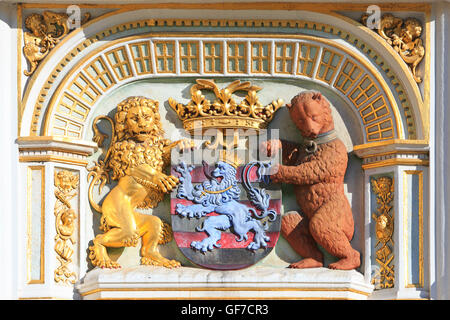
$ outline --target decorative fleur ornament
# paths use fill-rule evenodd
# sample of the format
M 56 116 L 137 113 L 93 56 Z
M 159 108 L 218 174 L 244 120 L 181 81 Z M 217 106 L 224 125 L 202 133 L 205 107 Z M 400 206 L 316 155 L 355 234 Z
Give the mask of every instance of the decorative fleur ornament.
M 393 249 L 393 241 L 392 239 L 394 227 L 394 215 L 392 202 L 394 197 L 394 185 L 393 180 L 389 177 L 379 177 L 381 178 L 371 180 L 373 191 L 377 195 L 378 214 L 373 213 L 372 216 L 375 222 L 375 233 L 377 240 L 374 248 L 378 248 L 376 252 L 376 260 L 380 267 L 376 274 L 372 277 L 372 282 L 376 287 L 378 289 L 390 288 L 394 286 L 394 266 L 392 262 L 394 258 Z
M 57 254 L 57 258 L 60 264 L 54 272 L 54 276 L 55 282 L 69 283 L 74 284 L 76 280 L 76 273 L 70 269 L 70 265 L 72 261 L 72 257 L 74 252 L 73 246 L 76 242 L 74 237 L 75 223 L 77 216 L 71 205 L 70 201 L 78 195 L 79 177 L 70 171 L 62 170 L 61 171 L 55 172 L 54 179 L 56 203 L 54 208 L 56 232 L 54 249 Z
M 195 84 L 190 88 L 191 100 L 186 106 L 176 102 L 173 98 L 169 98 L 168 103 L 175 111 L 180 119 L 183 121 L 184 127 L 188 132 L 192 132 L 197 125 L 204 129 L 215 128 L 219 129 L 228 128 L 235 128 L 260 129 L 265 128 L 272 119 L 274 114 L 283 105 L 283 100 L 279 99 L 266 106 L 262 105 L 256 94 L 261 88 L 253 85 L 249 82 L 243 82 L 236 80 L 223 89 L 219 89 L 214 80 L 197 79 Z M 233 95 L 237 91 L 244 91 L 248 92 L 247 96 L 239 103 L 234 100 Z M 213 102 L 209 101 L 202 93 L 204 89 L 213 91 L 216 97 Z
M 414 18 L 409 18 L 403 19 L 395 17 L 391 14 L 386 14 L 382 16 L 379 26 L 378 34 L 390 44 L 408 66 L 411 70 L 414 79 L 418 84 L 422 81 L 421 77 L 417 76 L 416 72 L 416 68 L 423 58 L 425 54 L 425 50 L 421 38 L 423 28 L 421 22 Z M 365 14 L 361 17 L 361 23 L 366 24 L 368 16 L 369 15 Z
M 41 14 L 34 13 L 26 17 L 25 22 L 25 26 L 30 32 L 24 32 L 24 45 L 23 50 L 25 57 L 29 63 L 29 71 L 24 70 L 24 74 L 28 76 L 32 75 L 40 61 L 45 58 L 52 48 L 65 36 L 71 31 L 68 22 L 69 16 L 65 13 L 57 13 L 50 11 L 45 11 Z M 90 17 L 90 13 L 85 13 L 84 17 L 80 24 L 85 23 Z

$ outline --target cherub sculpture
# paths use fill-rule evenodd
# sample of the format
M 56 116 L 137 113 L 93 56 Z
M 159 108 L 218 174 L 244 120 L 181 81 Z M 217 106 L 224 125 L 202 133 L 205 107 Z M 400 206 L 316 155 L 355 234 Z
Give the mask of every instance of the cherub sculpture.
M 400 36 L 395 38 L 393 42 L 394 48 L 400 55 L 403 59 L 410 67 L 414 78 L 416 82 L 420 83 L 422 81 L 421 77 L 416 75 L 416 68 L 423 58 L 425 54 L 425 50 L 422 41 L 420 37 L 422 33 L 422 27 L 420 22 L 416 19 L 412 18 L 409 18 L 404 21 L 404 27 L 401 31 Z
M 421 37 L 423 29 L 420 21 L 414 18 L 410 18 L 402 19 L 394 16 L 388 13 L 382 16 L 379 24 L 378 33 L 382 38 L 386 40 L 401 57 L 410 68 L 414 79 L 419 84 L 423 79 L 417 75 L 416 68 L 423 59 L 425 54 L 425 50 Z M 369 14 L 364 14 L 361 18 L 361 22 L 365 25 L 367 25 Z
M 270 177 L 273 182 L 293 184 L 297 201 L 301 209 L 303 216 L 296 212 L 291 212 L 284 215 L 282 219 L 281 232 L 288 242 L 303 259 L 290 265 L 291 268 L 310 268 L 323 266 L 323 255 L 316 244 L 321 246 L 328 252 L 339 259 L 336 263 L 329 264 L 328 268 L 348 270 L 358 268 L 360 264 L 360 253 L 351 247 L 350 241 L 354 232 L 354 223 L 351 208 L 344 191 L 343 183 L 348 159 L 346 147 L 336 136 L 329 103 L 319 92 L 302 92 L 292 99 L 291 104 L 287 104 L 291 118 L 299 130 L 303 138 L 307 140 L 306 146 L 281 140 L 270 140 L 261 146 L 267 149 L 268 154 L 276 153 L 282 147 L 283 165 L 278 165 Z
M 112 127 L 113 134 L 108 152 L 103 160 L 99 160 L 90 171 L 88 178 L 92 178 L 89 189 L 89 199 L 93 208 L 102 213 L 100 229 L 105 232 L 97 235 L 93 241 L 93 245 L 89 247 L 90 252 L 89 257 L 94 266 L 113 268 L 120 267 L 118 263 L 110 259 L 105 247 L 121 247 L 136 246 L 142 237 L 141 264 L 161 266 L 170 268 L 181 266 L 178 261 L 166 259 L 158 252 L 158 244 L 164 244 L 171 240 L 172 236 L 170 225 L 164 222 L 157 216 L 137 212 L 135 208 L 153 208 L 179 183 L 178 178 L 163 173 L 163 168 L 170 163 L 171 150 L 176 146 L 181 150 L 193 147 L 192 142 L 185 140 L 181 140 L 174 142 L 164 138 L 158 110 L 158 102 L 144 97 L 130 97 L 119 103 L 115 117 L 115 121 L 105 116 L 99 116 L 94 121 L 95 140 L 101 146 L 105 138 L 104 134 L 100 133 L 96 124 L 101 118 L 108 120 Z M 99 185 L 99 192 L 109 179 L 109 172 L 112 171 L 111 178 L 118 181 L 117 185 L 108 193 L 100 207 L 93 199 L 92 194 L 94 185 Z

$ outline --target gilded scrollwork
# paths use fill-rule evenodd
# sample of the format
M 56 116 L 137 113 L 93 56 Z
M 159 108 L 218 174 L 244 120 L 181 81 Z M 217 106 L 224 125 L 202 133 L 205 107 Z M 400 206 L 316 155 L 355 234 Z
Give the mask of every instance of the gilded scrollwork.
M 76 242 L 74 232 L 76 228 L 75 222 L 77 218 L 77 215 L 70 202 L 74 198 L 78 195 L 79 177 L 72 172 L 65 170 L 60 170 L 62 171 L 55 172 L 54 179 L 56 203 L 54 208 L 56 233 L 55 240 L 55 245 L 54 249 L 57 254 L 57 258 L 60 264 L 54 272 L 54 276 L 55 282 L 69 283 L 74 284 L 76 280 L 76 273 L 69 268 L 72 261 L 72 257 L 74 253 L 74 246 Z
M 34 13 L 26 17 L 25 22 L 25 27 L 31 32 L 24 32 L 24 45 L 23 50 L 25 57 L 29 63 L 29 70 L 24 70 L 25 76 L 30 76 L 35 70 L 39 62 L 46 57 L 52 48 L 65 36 L 71 31 L 70 27 L 68 23 L 69 16 L 65 13 L 58 13 L 50 11 L 44 11 L 42 14 Z M 90 18 L 90 14 L 86 13 L 81 23 L 85 22 Z
M 396 17 L 391 14 L 384 14 L 381 18 L 378 31 L 378 34 L 390 44 L 408 66 L 411 70 L 413 77 L 418 84 L 423 80 L 417 74 L 416 68 L 422 60 L 425 54 L 425 50 L 421 37 L 423 28 L 421 22 L 415 18 L 409 18 L 403 19 Z M 361 22 L 366 25 L 368 15 L 364 14 L 361 18 Z
M 392 202 L 394 197 L 394 184 L 392 178 L 383 176 L 377 179 L 372 179 L 371 182 L 373 191 L 376 195 L 377 203 L 377 213 L 372 213 L 372 217 L 375 222 L 375 233 L 377 241 L 374 248 L 378 248 L 375 253 L 375 258 L 379 266 L 379 268 L 374 275 L 371 282 L 375 285 L 376 289 L 392 288 L 394 285 L 394 278 L 395 280 L 393 260 L 394 258 L 393 247 L 394 243 L 392 239 L 394 228 L 394 215 Z

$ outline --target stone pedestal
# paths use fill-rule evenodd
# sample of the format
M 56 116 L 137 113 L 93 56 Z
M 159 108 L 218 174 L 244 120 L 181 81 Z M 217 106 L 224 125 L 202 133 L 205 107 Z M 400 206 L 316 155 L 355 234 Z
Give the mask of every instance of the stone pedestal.
M 257 266 L 242 270 L 226 271 L 216 271 L 184 267 L 172 270 L 160 267 L 137 266 L 117 270 L 95 269 L 87 273 L 77 286 L 78 291 L 83 299 L 246 299 L 366 299 L 373 292 L 373 286 L 365 281 L 363 275 L 354 270 L 348 271 L 331 270 L 326 268 L 305 269 L 301 270 L 282 268 L 261 267 Z

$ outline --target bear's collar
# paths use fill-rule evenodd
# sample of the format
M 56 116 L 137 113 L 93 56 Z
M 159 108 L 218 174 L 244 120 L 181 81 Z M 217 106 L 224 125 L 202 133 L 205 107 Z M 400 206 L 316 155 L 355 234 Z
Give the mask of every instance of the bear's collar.
M 322 144 L 327 143 L 336 139 L 337 138 L 337 134 L 335 130 L 335 129 L 330 130 L 330 131 L 323 133 L 319 135 L 314 139 L 310 140 L 311 139 L 306 139 L 304 140 L 305 150 L 308 154 L 312 154 L 316 152 L 318 148 L 318 145 Z

